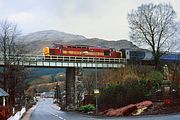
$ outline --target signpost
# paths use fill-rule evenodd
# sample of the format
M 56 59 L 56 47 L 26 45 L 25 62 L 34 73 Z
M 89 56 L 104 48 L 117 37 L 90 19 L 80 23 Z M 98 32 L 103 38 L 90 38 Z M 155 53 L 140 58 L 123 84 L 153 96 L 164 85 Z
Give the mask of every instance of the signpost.
M 94 95 L 97 96 L 100 94 L 99 89 L 94 89 Z

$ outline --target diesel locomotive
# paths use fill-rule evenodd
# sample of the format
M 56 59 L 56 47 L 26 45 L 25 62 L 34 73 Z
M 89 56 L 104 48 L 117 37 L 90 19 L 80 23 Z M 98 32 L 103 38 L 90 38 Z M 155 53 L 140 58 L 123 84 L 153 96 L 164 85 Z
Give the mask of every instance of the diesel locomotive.
M 63 56 L 80 56 L 89 57 L 106 58 L 122 58 L 122 52 L 120 51 L 116 51 L 115 49 L 111 48 L 105 48 L 92 46 L 84 45 L 68 45 L 58 44 L 54 44 L 53 47 L 49 48 L 51 47 L 45 47 L 43 50 L 43 54 L 46 56 L 54 55 Z

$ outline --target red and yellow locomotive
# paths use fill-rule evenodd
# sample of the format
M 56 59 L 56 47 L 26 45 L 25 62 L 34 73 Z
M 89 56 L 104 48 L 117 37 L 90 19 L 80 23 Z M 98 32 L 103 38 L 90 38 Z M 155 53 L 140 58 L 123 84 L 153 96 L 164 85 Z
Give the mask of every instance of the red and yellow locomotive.
M 55 45 L 51 48 L 47 47 L 46 46 L 43 50 L 44 55 L 47 56 L 53 55 L 64 56 L 74 56 L 91 57 L 108 58 L 122 58 L 122 52 L 120 51 L 116 51 L 115 49 L 111 48 L 104 48 L 92 46 L 84 45 L 67 45 L 57 44 L 53 44 Z

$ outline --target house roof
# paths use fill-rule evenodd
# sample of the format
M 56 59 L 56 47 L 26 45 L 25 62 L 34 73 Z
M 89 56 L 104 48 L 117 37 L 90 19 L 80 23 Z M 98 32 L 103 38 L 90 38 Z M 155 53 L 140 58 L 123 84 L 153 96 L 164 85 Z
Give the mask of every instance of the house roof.
M 0 97 L 4 96 L 8 96 L 10 95 L 1 88 L 0 89 Z

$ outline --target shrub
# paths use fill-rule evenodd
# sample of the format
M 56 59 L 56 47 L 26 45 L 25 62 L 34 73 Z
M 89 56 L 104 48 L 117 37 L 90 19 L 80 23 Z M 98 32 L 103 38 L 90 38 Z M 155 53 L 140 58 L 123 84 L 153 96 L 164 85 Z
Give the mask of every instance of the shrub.
M 80 106 L 78 110 L 80 112 L 85 112 L 86 113 L 90 111 L 94 111 L 95 109 L 94 105 L 90 104 L 87 105 L 81 106 Z
M 133 74 L 128 74 L 124 76 L 124 81 L 134 80 L 138 80 L 139 78 L 136 74 L 132 73 Z
M 127 105 L 132 103 L 136 103 L 141 101 L 144 100 L 150 99 L 152 97 L 152 93 L 154 89 L 155 90 L 159 89 L 162 83 L 163 77 L 162 73 L 159 71 L 154 70 L 150 69 L 146 72 L 142 74 L 140 73 L 137 74 L 137 72 L 130 69 L 128 73 L 126 74 L 122 74 L 122 76 L 124 76 L 122 80 L 118 80 L 120 81 L 116 84 L 112 84 L 101 89 L 100 102 L 100 109 L 114 108 Z M 112 79 L 111 81 L 113 81 Z
M 143 100 L 148 99 L 150 98 L 151 94 L 149 87 L 147 87 L 149 83 L 148 84 L 147 80 L 129 80 L 122 82 L 116 85 L 112 85 L 105 88 L 104 89 L 101 93 L 102 93 L 100 97 L 100 103 L 108 106 L 109 104 L 109 107 L 115 107 L 124 106 L 129 104 L 138 102 Z
M 160 89 L 161 83 L 162 85 L 163 76 L 161 72 L 157 71 L 151 71 L 151 72 L 148 76 L 148 80 L 152 82 L 152 87 L 153 85 L 156 89 Z

